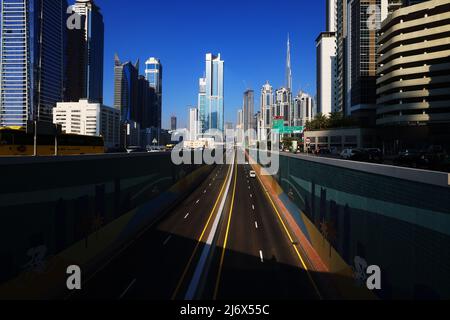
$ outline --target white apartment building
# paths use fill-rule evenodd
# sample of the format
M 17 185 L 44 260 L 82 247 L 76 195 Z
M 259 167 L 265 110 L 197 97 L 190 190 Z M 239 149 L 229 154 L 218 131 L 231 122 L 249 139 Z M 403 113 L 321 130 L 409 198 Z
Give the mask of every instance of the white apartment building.
M 336 75 L 336 38 L 334 32 L 322 32 L 316 41 L 317 57 L 317 112 L 326 115 L 336 111 L 338 109 L 336 97 L 336 83 L 335 79 Z
M 200 129 L 199 117 L 198 108 L 194 107 L 189 109 L 189 140 L 192 141 L 198 140 L 197 139 L 200 132 L 199 127 Z
M 315 115 L 314 112 L 314 101 L 312 97 L 308 94 L 301 91 L 294 100 L 294 126 L 305 126 L 307 121 L 312 121 Z
M 104 139 L 106 148 L 114 148 L 119 146 L 120 142 L 120 111 L 103 105 L 99 103 L 91 103 L 87 100 L 81 100 L 78 102 L 63 102 L 57 103 L 57 105 L 53 112 L 53 123 L 61 125 L 63 132 L 70 134 L 74 134 L 94 136 L 102 136 Z

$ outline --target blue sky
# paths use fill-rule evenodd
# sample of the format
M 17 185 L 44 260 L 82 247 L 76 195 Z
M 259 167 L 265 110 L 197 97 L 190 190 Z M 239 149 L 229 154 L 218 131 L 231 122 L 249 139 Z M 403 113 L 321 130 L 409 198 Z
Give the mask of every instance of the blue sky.
M 105 22 L 105 70 L 104 95 L 106 104 L 113 106 L 114 70 L 114 54 L 118 53 L 122 61 L 141 59 L 141 74 L 144 74 L 144 64 L 146 59 L 151 56 L 159 57 L 164 67 L 163 82 L 163 127 L 168 128 L 170 115 L 176 115 L 179 120 L 179 127 L 185 127 L 187 123 L 188 107 L 197 105 L 198 78 L 203 76 L 206 52 L 220 53 L 225 63 L 225 121 L 235 122 L 237 109 L 242 106 L 242 94 L 248 88 L 254 89 L 256 93 L 255 109 L 259 110 L 259 93 L 262 86 L 267 80 L 276 88 L 284 86 L 287 33 L 289 32 L 292 44 L 291 53 L 293 76 L 293 86 L 295 91 L 302 89 L 315 95 L 315 39 L 325 28 L 325 1 L 308 0 L 224 0 L 220 1 L 208 0 L 176 0 L 154 1 L 130 0 L 126 1 L 99 0 L 95 2 L 101 7 Z

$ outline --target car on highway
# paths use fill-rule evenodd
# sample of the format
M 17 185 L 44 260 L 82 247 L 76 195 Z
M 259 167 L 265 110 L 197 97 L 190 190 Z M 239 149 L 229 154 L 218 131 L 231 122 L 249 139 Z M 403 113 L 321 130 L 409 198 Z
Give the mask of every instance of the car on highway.
M 347 160 L 349 159 L 355 154 L 354 149 L 345 149 L 341 152 L 340 157 L 343 159 L 347 159 Z
M 363 149 L 345 149 L 341 154 L 341 158 L 347 160 L 358 161 L 365 162 L 369 162 L 370 160 L 370 156 L 369 152 Z
M 384 158 L 383 156 L 383 152 L 380 150 L 382 149 L 374 148 L 366 148 L 368 149 L 363 149 L 368 153 L 369 157 L 369 161 L 371 162 L 378 163 L 383 163 Z
M 415 149 L 406 149 L 398 153 L 397 157 L 393 160 L 394 165 L 399 166 L 417 167 L 423 165 L 424 163 L 424 154 L 422 151 Z
M 249 172 L 249 176 L 252 178 L 256 178 L 256 172 L 252 170 L 252 171 Z
M 143 148 L 139 146 L 130 146 L 126 147 L 126 149 L 127 153 L 131 154 L 132 153 L 147 153 L 147 149 L 145 148 Z

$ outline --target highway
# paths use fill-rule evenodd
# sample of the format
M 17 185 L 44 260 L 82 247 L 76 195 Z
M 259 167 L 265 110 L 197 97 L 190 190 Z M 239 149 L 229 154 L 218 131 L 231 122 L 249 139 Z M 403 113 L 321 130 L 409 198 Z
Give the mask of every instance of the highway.
M 152 300 L 185 299 L 319 299 L 320 295 L 310 273 L 305 268 L 304 261 L 289 239 L 288 232 L 273 204 L 263 189 L 258 179 L 249 177 L 250 165 L 218 165 L 201 185 L 174 210 L 150 227 L 138 238 L 118 253 L 95 273 L 83 282 L 83 289 L 74 295 L 67 295 L 71 299 L 148 299 Z

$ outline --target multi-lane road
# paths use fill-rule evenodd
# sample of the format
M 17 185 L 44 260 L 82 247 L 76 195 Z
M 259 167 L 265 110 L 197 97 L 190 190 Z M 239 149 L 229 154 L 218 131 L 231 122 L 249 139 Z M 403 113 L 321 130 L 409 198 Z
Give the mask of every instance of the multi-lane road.
M 258 178 L 251 178 L 249 173 L 252 168 L 248 165 L 234 164 L 218 165 L 201 185 L 173 211 L 148 229 L 138 238 L 119 253 L 83 283 L 83 289 L 71 298 L 78 299 L 189 299 L 319 299 L 321 296 L 306 262 L 300 251 L 292 242 L 289 229 L 283 220 L 274 203 L 264 189 Z

